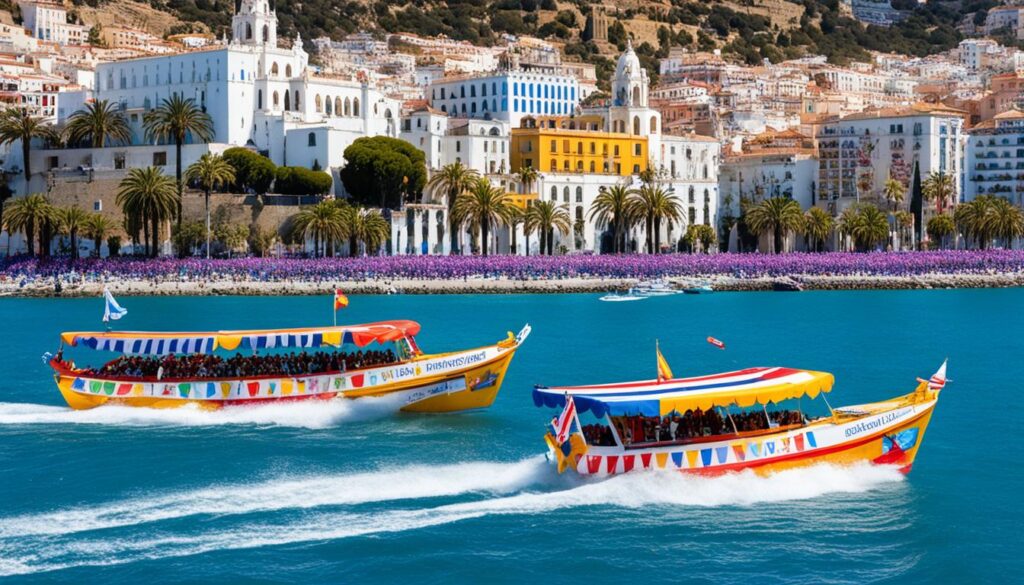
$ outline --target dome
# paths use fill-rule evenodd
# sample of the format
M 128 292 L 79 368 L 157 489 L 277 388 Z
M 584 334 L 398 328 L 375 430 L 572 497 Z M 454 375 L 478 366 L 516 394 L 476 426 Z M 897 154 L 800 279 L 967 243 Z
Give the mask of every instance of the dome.
M 642 69 L 638 58 L 633 48 L 630 40 L 627 40 L 627 47 L 624 53 L 619 57 L 616 68 L 615 74 L 615 78 L 620 79 L 626 79 L 635 76 L 641 75 Z

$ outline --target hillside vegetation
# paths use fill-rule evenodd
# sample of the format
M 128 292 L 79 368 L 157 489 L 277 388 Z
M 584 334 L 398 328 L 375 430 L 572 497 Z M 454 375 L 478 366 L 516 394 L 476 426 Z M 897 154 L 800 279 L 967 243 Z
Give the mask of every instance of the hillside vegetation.
M 869 50 L 922 56 L 948 50 L 962 39 L 956 28 L 965 18 L 983 23 L 986 10 L 999 4 L 996 0 L 932 1 L 922 5 L 915 0 L 892 0 L 893 6 L 908 13 L 906 20 L 891 28 L 868 26 L 852 18 L 848 8 L 839 0 L 629 0 L 614 2 L 532 0 L 276 0 L 280 26 L 279 37 L 286 39 L 299 32 L 305 40 L 325 36 L 336 39 L 360 30 L 381 32 L 410 32 L 425 36 L 442 35 L 483 45 L 495 44 L 502 34 L 531 35 L 562 43 L 567 54 L 597 64 L 602 78 L 608 73 L 609 58 L 624 47 L 627 36 L 633 36 L 644 66 L 653 69 L 653 64 L 675 45 L 705 50 L 717 48 L 750 65 L 766 59 L 773 62 L 809 54 L 823 54 L 836 65 L 867 58 Z M 229 26 L 235 0 L 149 0 L 152 7 L 174 15 L 183 22 L 174 29 L 210 29 L 219 36 Z M 609 44 L 594 43 L 585 17 L 595 5 L 609 13 Z M 72 0 L 76 4 L 102 7 L 107 0 Z

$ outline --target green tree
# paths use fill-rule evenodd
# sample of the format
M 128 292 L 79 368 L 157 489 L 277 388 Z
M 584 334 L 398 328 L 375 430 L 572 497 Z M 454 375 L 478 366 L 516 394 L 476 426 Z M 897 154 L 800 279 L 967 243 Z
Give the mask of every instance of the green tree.
M 913 240 L 914 214 L 907 210 L 899 210 L 894 215 L 901 243 L 901 248 L 905 247 L 905 243 Z
M 590 220 L 596 220 L 601 223 L 608 225 L 612 233 L 613 241 L 613 253 L 621 253 L 626 251 L 625 235 L 634 223 L 633 208 L 633 198 L 637 194 L 635 190 L 617 184 L 601 191 L 595 198 L 589 213 Z
M 31 177 L 30 156 L 32 140 L 36 138 L 46 138 L 49 134 L 48 129 L 50 128 L 41 117 L 31 116 L 18 108 L 9 108 L 0 112 L 0 144 L 9 145 L 20 142 L 22 152 L 23 170 L 26 182 L 26 188 Z
M 945 239 L 956 231 L 955 222 L 949 215 L 943 214 L 931 217 L 927 224 L 927 232 L 929 237 L 939 249 L 944 248 L 943 243 Z
M 884 242 L 887 238 L 889 233 L 889 225 L 885 213 L 875 206 L 867 203 L 853 205 L 844 210 L 839 222 L 839 228 L 841 232 L 849 236 L 853 241 L 857 251 L 865 252 Z
M 45 256 L 49 241 L 45 236 L 44 226 L 55 221 L 56 211 L 45 195 L 37 193 L 13 199 L 7 202 L 4 220 L 9 234 L 19 232 L 24 233 L 29 255 L 35 256 L 35 235 L 39 235 L 39 257 Z
M 101 246 L 103 241 L 110 237 L 117 228 L 117 223 L 100 213 L 92 213 L 86 218 L 83 228 L 83 235 L 90 238 L 93 242 L 94 248 L 94 256 L 99 258 L 101 251 Z M 109 254 L 114 255 L 113 250 Z
M 107 146 L 109 141 L 129 143 L 132 137 L 129 125 L 119 106 L 106 100 L 98 100 L 93 102 L 86 103 L 84 107 L 70 116 L 65 130 L 69 143 L 78 144 L 87 143 L 93 148 L 103 148 Z
M 829 214 L 819 207 L 811 207 L 804 215 L 803 230 L 812 251 L 819 252 L 823 251 L 825 242 L 831 234 L 834 226 L 834 220 Z
M 258 225 L 254 224 L 249 227 L 248 243 L 250 248 L 255 255 L 261 257 L 266 257 L 279 238 L 277 230 L 263 228 Z
M 187 257 L 198 247 L 204 242 L 206 231 L 205 227 L 201 222 L 195 221 L 188 221 L 174 227 L 172 231 L 172 241 L 178 257 L 183 258 Z
M 907 188 L 899 181 L 890 176 L 886 181 L 883 190 L 886 201 L 890 204 L 891 210 L 895 213 L 899 206 L 903 202 Z
M 294 235 L 304 241 L 310 238 L 314 240 L 314 256 L 326 255 L 329 248 L 333 247 L 333 243 L 348 237 L 350 226 L 345 222 L 341 210 L 333 201 L 326 200 L 313 205 L 304 207 L 290 219 Z
M 772 197 L 750 207 L 746 212 L 745 221 L 750 230 L 759 236 L 770 231 L 773 235 L 773 253 L 780 253 L 784 251 L 784 239 L 791 233 L 801 231 L 803 227 L 803 215 L 798 202 L 786 197 Z
M 453 214 L 455 203 L 459 195 L 469 190 L 475 183 L 479 176 L 476 171 L 465 166 L 459 161 L 446 165 L 432 175 L 426 185 L 428 190 L 435 199 L 442 195 L 448 209 L 447 216 L 449 226 L 450 248 L 452 253 L 458 253 L 458 224 L 455 220 Z
M 672 190 L 650 183 L 646 183 L 632 196 L 631 210 L 630 214 L 635 218 L 643 218 L 646 229 L 646 245 L 648 254 L 653 254 L 660 250 L 660 226 L 662 220 L 673 221 L 683 223 L 682 206 L 678 197 L 674 195 Z
M 333 182 L 330 174 L 322 171 L 313 170 L 302 167 L 279 166 L 276 170 L 276 176 L 274 187 L 276 193 L 288 195 L 324 195 L 330 192 Z
M 211 221 L 210 208 L 210 197 L 213 190 L 218 188 L 224 188 L 235 180 L 235 169 L 220 155 L 209 153 L 204 153 L 199 160 L 189 166 L 186 172 L 187 180 L 198 186 L 204 192 L 205 225 L 206 259 L 210 258 Z
M 344 152 L 346 164 L 339 174 L 343 184 L 353 201 L 361 204 L 378 206 L 382 208 L 398 209 L 404 201 L 418 201 L 426 184 L 426 166 L 424 153 L 404 140 L 382 136 L 357 138 Z
M 141 227 L 144 235 L 146 254 L 151 257 L 156 257 L 159 251 L 159 227 L 161 222 L 171 220 L 178 208 L 178 198 L 173 180 L 156 167 L 130 169 L 125 178 L 120 181 L 116 202 L 124 213 L 127 219 L 126 223 Z
M 539 233 L 541 254 L 546 253 L 553 256 L 554 246 L 554 232 L 557 231 L 564 236 L 570 233 L 572 225 L 567 205 L 563 204 L 560 205 L 553 201 L 539 200 L 530 205 L 526 215 L 526 224 L 530 226 L 531 231 L 535 230 Z
M 948 206 L 954 201 L 956 193 L 956 187 L 953 175 L 939 172 L 932 172 L 924 181 L 922 185 L 922 193 L 925 200 L 936 204 L 936 210 L 938 214 L 942 214 Z
M 490 181 L 485 178 L 478 178 L 471 189 L 460 194 L 456 200 L 453 214 L 457 222 L 461 225 L 470 225 L 475 230 L 478 226 L 481 236 L 481 247 L 482 255 L 487 256 L 490 232 L 491 227 L 499 224 L 506 223 L 513 207 L 507 194 L 503 189 L 491 185 Z
M 156 140 L 164 140 L 175 144 L 176 164 L 175 178 L 178 198 L 176 214 L 179 227 L 182 220 L 182 199 L 183 193 L 182 170 L 182 146 L 189 138 L 201 142 L 209 142 L 216 135 L 212 118 L 190 98 L 185 98 L 176 92 L 169 98 L 165 98 L 158 107 L 146 113 L 143 118 L 143 124 L 149 137 Z
M 78 241 L 79 233 L 85 230 L 89 217 L 89 213 L 78 207 L 74 206 L 55 208 L 55 217 L 57 221 L 58 228 L 63 235 L 67 235 L 70 239 L 71 253 L 72 259 L 79 259 Z
M 235 178 L 233 182 L 233 187 L 236 192 L 245 192 L 250 189 L 257 194 L 267 193 L 276 177 L 276 166 L 269 158 L 242 147 L 233 147 L 224 151 L 222 155 L 225 161 L 235 169 Z

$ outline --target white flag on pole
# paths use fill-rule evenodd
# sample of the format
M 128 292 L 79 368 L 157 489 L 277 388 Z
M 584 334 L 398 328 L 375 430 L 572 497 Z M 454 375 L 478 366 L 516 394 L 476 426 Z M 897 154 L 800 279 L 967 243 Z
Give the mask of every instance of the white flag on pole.
M 105 287 L 103 292 L 105 301 L 105 306 L 103 318 L 103 322 L 108 322 L 112 320 L 118 320 L 122 317 L 127 314 L 127 310 L 119 305 L 110 292 L 108 288 Z

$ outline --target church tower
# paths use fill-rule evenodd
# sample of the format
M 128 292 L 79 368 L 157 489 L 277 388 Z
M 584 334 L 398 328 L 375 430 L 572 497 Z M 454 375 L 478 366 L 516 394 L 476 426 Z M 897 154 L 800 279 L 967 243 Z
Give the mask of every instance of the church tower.
M 269 0 L 241 0 L 240 7 L 232 19 L 233 43 L 249 45 L 266 46 L 273 48 L 277 48 L 277 19 L 275 11 L 270 8 Z
M 627 49 L 619 58 L 612 83 L 613 100 L 614 106 L 625 106 L 635 108 L 646 108 L 648 104 L 649 80 L 647 71 L 641 67 L 639 60 L 633 49 L 631 41 L 627 41 Z

